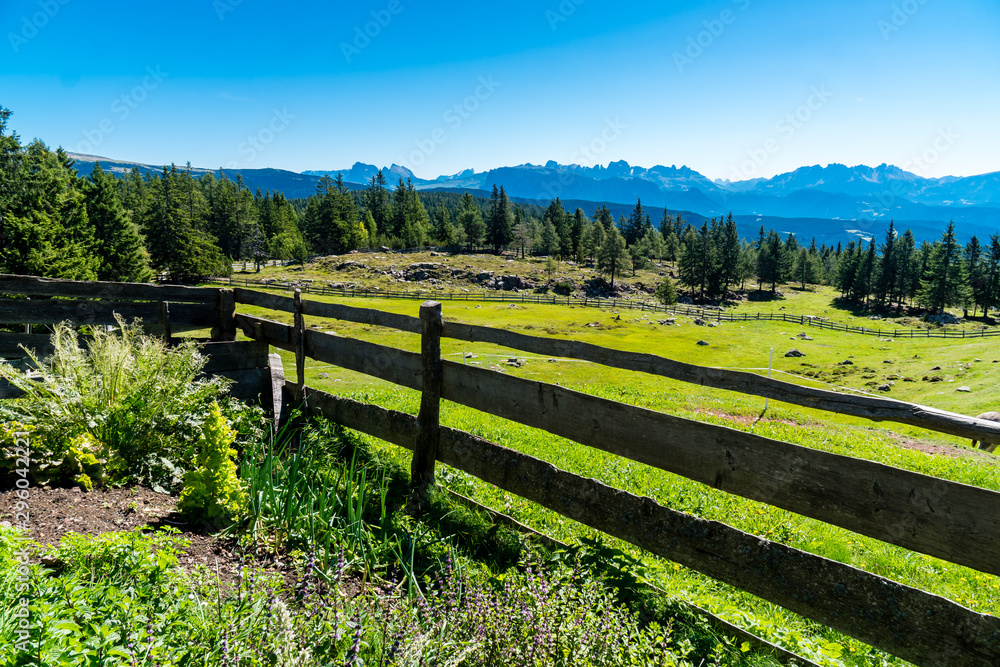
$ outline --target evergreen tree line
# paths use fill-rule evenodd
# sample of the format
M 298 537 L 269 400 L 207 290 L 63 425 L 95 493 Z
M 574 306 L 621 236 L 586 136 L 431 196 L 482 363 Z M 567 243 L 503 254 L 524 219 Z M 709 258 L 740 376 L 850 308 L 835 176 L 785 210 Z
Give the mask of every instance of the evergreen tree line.
M 16 134 L 5 133 L 10 112 L 0 106 L 0 272 L 83 280 L 145 281 L 162 272 L 169 272 L 173 281 L 190 282 L 211 275 L 229 275 L 233 260 L 261 261 L 269 257 L 304 259 L 307 253 L 294 208 L 281 194 L 250 193 L 241 181 L 207 174 L 195 179 L 190 169 L 164 168 L 162 173 L 142 175 L 136 168 L 122 179 L 104 171 L 98 163 L 87 178 L 80 178 L 70 157 L 61 149 L 52 152 L 39 140 L 22 147 Z
M 753 242 L 740 239 L 732 214 L 694 226 L 664 209 L 656 224 L 639 199 L 631 213 L 616 220 L 606 205 L 599 206 L 590 218 L 579 207 L 571 214 L 557 197 L 546 207 L 511 202 L 503 187 L 494 186 L 488 199 L 466 193 L 418 193 L 412 182 L 400 179 L 391 190 L 380 170 L 363 189 L 350 189 L 340 177 L 320 179 L 315 196 L 292 203 L 279 193 L 250 192 L 239 176 L 193 175 L 190 165 L 142 175 L 136 168 L 120 179 L 98 166 L 82 179 L 62 148 L 52 152 L 38 139 L 23 147 L 15 133 L 6 134 L 10 112 L 0 106 L 0 272 L 83 280 L 144 281 L 166 271 L 174 281 L 191 282 L 210 275 L 229 275 L 234 261 L 306 260 L 310 253 L 340 253 L 363 247 L 417 247 L 428 245 L 509 250 L 591 262 L 612 281 L 630 271 L 633 275 L 653 260 L 676 262 L 679 283 L 694 299 L 719 300 L 755 279 L 759 290 L 787 282 L 834 285 L 845 300 L 869 307 L 901 309 L 905 304 L 918 304 L 936 312 L 953 306 L 984 313 L 1000 304 L 1000 240 L 996 234 L 984 245 L 974 236 L 964 248 L 957 242 L 953 222 L 938 241 L 917 246 L 910 230 L 898 235 L 892 222 L 883 241 L 853 241 L 833 247 L 800 244 L 797 238 L 762 229 Z

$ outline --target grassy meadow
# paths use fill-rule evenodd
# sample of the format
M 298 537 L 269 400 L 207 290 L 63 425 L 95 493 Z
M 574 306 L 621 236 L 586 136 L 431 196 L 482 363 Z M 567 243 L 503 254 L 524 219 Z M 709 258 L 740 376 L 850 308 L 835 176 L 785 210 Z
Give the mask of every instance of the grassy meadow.
M 646 352 L 702 365 L 766 373 L 772 348 L 774 376 L 810 386 L 869 392 L 971 415 L 998 407 L 1000 388 L 995 381 L 1000 348 L 993 339 L 882 339 L 775 322 L 724 323 L 713 327 L 694 325 L 691 317 L 678 317 L 674 326 L 661 324 L 662 314 L 577 307 L 506 303 L 443 302 L 445 319 L 591 343 L 617 349 Z M 771 401 L 766 413 L 762 399 L 571 360 L 551 360 L 493 346 L 444 339 L 444 357 L 531 379 L 558 384 L 595 395 L 840 454 L 862 458 L 976 486 L 1000 490 L 994 457 L 969 448 L 969 442 L 905 425 L 874 423 Z M 984 613 L 1000 614 L 1000 579 L 860 536 L 783 510 L 732 496 L 664 472 L 581 446 L 543 432 L 446 402 L 442 407 L 442 422 L 538 457 L 560 467 L 654 499 L 663 504 L 927 590 Z M 898 664 L 863 645 L 729 587 L 605 537 L 601 539 L 638 575 L 678 598 L 693 602 L 823 665 Z M 444 468 L 438 478 L 447 486 L 563 541 L 600 539 L 594 531 L 489 486 L 461 472 Z M 307 360 L 307 383 L 318 389 L 413 413 L 418 409 L 420 395 L 359 374 Z M 865 316 L 835 309 L 830 289 L 802 292 L 785 285 L 783 300 L 739 305 L 734 312 L 766 312 L 784 307 L 788 313 L 819 315 L 860 326 Z M 313 329 L 419 352 L 419 336 L 352 323 L 306 318 Z M 416 316 L 419 304 L 414 300 L 350 299 L 349 304 Z M 290 323 L 291 315 L 241 306 L 240 311 Z M 408 452 L 364 438 L 405 465 Z M 282 352 L 287 375 L 294 377 L 294 358 Z M 806 357 L 784 357 L 794 347 Z M 877 386 L 891 384 L 888 394 L 879 394 Z M 505 363 L 516 356 L 520 368 Z M 796 338 L 803 331 L 814 340 Z

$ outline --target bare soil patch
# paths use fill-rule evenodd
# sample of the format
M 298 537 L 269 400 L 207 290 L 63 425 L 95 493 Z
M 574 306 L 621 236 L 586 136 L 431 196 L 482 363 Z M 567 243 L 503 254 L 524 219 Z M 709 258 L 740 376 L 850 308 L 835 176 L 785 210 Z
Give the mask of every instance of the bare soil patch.
M 31 489 L 29 501 L 29 538 L 42 545 L 56 545 L 68 532 L 94 536 L 116 531 L 127 531 L 144 527 L 153 528 L 171 525 L 181 531 L 180 537 L 190 543 L 179 560 L 184 567 L 206 566 L 218 572 L 224 583 L 231 580 L 243 558 L 237 551 L 234 544 L 212 537 L 206 527 L 189 525 L 176 512 L 177 498 L 157 493 L 145 488 L 98 489 L 91 492 L 82 492 L 79 488 L 69 489 L 44 487 Z M 14 522 L 15 503 L 19 500 L 14 490 L 0 491 L 0 524 Z
M 994 455 L 977 449 L 967 448 L 951 445 L 917 440 L 897 434 L 890 434 L 891 438 L 899 447 L 923 452 L 928 454 L 948 456 L 955 458 L 976 458 L 981 460 L 996 461 Z

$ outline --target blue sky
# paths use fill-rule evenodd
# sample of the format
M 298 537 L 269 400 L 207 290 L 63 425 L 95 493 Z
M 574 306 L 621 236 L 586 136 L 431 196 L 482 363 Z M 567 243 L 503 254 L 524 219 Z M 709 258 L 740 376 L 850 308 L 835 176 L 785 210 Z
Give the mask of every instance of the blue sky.
M 405 164 L 421 177 L 533 162 L 686 165 L 713 178 L 742 179 L 776 174 L 809 164 L 896 164 L 924 176 L 967 175 L 1000 170 L 1000 4 L 993 0 L 842 0 L 836 3 L 747 0 L 699 2 L 613 2 L 606 0 L 509 0 L 503 4 L 385 0 L 340 3 L 264 2 L 260 0 L 177 0 L 171 3 L 76 0 L 0 0 L 0 104 L 15 112 L 10 125 L 26 140 L 38 137 L 53 147 L 155 164 L 191 162 L 202 167 L 341 169 L 358 161 L 380 165 Z

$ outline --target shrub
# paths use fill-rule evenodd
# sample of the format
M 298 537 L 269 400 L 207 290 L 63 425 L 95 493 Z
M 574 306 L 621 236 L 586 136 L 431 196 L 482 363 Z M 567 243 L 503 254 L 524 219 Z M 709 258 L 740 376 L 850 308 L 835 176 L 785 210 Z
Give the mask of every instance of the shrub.
M 81 346 L 75 331 L 65 324 L 57 325 L 52 337 L 55 353 L 45 361 L 31 355 L 42 381 L 36 381 L 0 361 L 0 375 L 25 392 L 24 397 L 7 402 L 0 420 L 16 420 L 33 427 L 31 473 L 37 483 L 64 482 L 76 475 L 93 473 L 74 469 L 71 450 L 76 438 L 89 437 L 94 446 L 90 452 L 106 468 L 110 482 L 143 481 L 160 491 L 179 486 L 185 468 L 191 464 L 208 407 L 227 390 L 227 380 L 198 378 L 205 362 L 192 341 L 169 349 L 160 339 L 142 334 L 139 323 L 127 324 L 120 320 L 117 334 L 97 329 L 86 350 Z
M 664 277 L 657 286 L 655 294 L 658 301 L 665 305 L 673 305 L 677 303 L 678 299 L 677 293 L 673 281 L 668 277 Z
M 178 505 L 179 510 L 190 517 L 211 522 L 217 522 L 234 518 L 246 502 L 246 489 L 237 477 L 235 461 L 236 451 L 231 448 L 235 440 L 235 435 L 217 404 L 213 404 L 205 424 L 203 433 L 198 443 L 197 469 L 184 475 L 184 486 Z
M 568 281 L 560 281 L 555 284 L 553 290 L 558 294 L 564 296 L 569 296 L 573 291 L 574 286 L 572 282 Z

